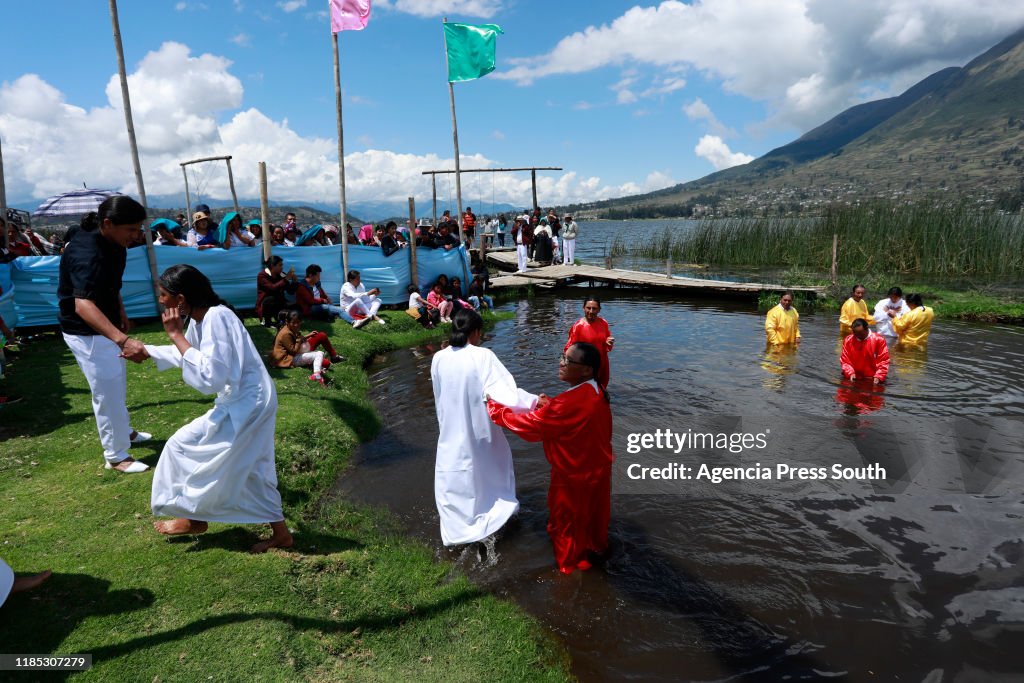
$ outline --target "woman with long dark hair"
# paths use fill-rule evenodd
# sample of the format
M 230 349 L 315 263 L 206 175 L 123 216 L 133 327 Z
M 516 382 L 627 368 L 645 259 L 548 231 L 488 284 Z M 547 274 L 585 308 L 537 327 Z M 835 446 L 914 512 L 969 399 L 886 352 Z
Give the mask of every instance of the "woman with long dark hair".
M 261 319 L 263 325 L 269 327 L 277 327 L 277 319 L 280 311 L 288 307 L 288 303 L 285 297 L 285 293 L 294 294 L 299 286 L 293 267 L 285 274 L 283 258 L 277 255 L 272 255 L 265 262 L 265 268 L 257 275 L 257 295 L 255 307 L 257 316 Z
M 168 268 L 160 277 L 160 302 L 165 308 L 161 317 L 172 346 L 145 346 L 160 370 L 180 366 L 184 382 L 204 394 L 217 394 L 213 409 L 179 429 L 165 444 L 154 474 L 151 502 L 155 516 L 170 516 L 175 519 L 153 523 L 157 531 L 166 535 L 196 534 L 206 531 L 209 522 L 236 523 L 270 523 L 273 536 L 251 547 L 253 552 L 263 552 L 273 547 L 289 547 L 294 542 L 284 520 L 274 460 L 274 440 L 277 400 L 275 387 L 249 335 L 234 311 L 220 300 L 205 275 L 190 265 L 178 265 Z M 190 320 L 186 331 L 184 319 Z
M 492 351 L 480 346 L 483 324 L 480 315 L 471 309 L 459 309 L 453 316 L 449 346 L 435 354 L 432 360 L 431 374 L 439 432 L 435 468 L 435 498 L 440 518 L 441 535 L 444 545 L 457 545 L 479 541 L 499 530 L 518 509 L 511 450 L 501 430 L 490 421 L 484 399 L 486 395 L 516 409 L 527 410 L 537 405 L 538 397 L 517 388 L 514 379 Z
M 128 336 L 129 322 L 121 296 L 122 279 L 126 263 L 127 247 L 134 243 L 146 218 L 145 208 L 129 196 L 117 195 L 104 201 L 95 212 L 87 214 L 62 255 L 57 293 L 59 305 L 59 320 L 64 339 L 85 376 L 92 394 L 92 404 L 107 469 L 130 473 L 145 472 L 149 467 L 128 455 L 129 446 L 149 439 L 151 435 L 132 429 L 127 406 L 127 374 L 125 358 L 138 362 L 146 358 L 144 344 Z
M 602 389 L 606 389 L 610 379 L 610 369 L 608 355 L 613 349 L 615 340 L 606 321 L 600 317 L 601 303 L 596 297 L 588 297 L 584 302 L 583 310 L 584 314 L 570 329 L 567 341 L 563 349 L 563 353 L 568 350 L 571 345 L 578 342 L 585 342 L 594 346 L 601 355 L 600 371 L 596 379 Z

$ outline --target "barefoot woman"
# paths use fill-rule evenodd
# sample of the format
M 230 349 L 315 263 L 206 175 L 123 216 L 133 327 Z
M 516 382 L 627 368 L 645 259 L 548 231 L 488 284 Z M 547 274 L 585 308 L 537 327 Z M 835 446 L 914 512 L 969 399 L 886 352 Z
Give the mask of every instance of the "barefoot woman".
M 155 471 L 151 499 L 153 513 L 158 516 L 173 516 L 174 520 L 154 522 L 155 530 L 168 535 L 204 533 L 208 522 L 237 523 L 270 523 L 272 537 L 252 547 L 252 552 L 263 552 L 273 547 L 291 547 L 293 539 L 285 524 L 274 462 L 274 438 L 277 401 L 275 388 L 247 331 L 232 309 L 222 304 L 206 276 L 190 265 L 175 265 L 165 271 L 160 279 L 160 303 L 164 306 L 163 325 L 174 346 L 145 347 L 160 370 L 180 366 L 184 382 L 204 394 L 217 394 L 213 409 L 178 430 L 165 445 Z M 191 321 L 186 332 L 182 321 L 186 316 Z

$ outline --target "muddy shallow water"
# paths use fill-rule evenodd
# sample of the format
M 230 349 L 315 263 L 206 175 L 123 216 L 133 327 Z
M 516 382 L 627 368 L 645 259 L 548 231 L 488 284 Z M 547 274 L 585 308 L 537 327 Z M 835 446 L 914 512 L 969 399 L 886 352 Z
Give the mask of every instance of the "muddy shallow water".
M 605 564 L 567 578 L 557 573 L 545 531 L 548 467 L 540 447 L 511 436 L 521 511 L 496 546 L 497 560 L 476 546 L 451 552 L 440 544 L 432 491 L 436 424 L 429 376 L 431 348 L 407 349 L 389 355 L 372 368 L 373 396 L 386 428 L 363 449 L 337 487 L 346 496 L 393 510 L 411 534 L 436 548 L 440 557 L 452 559 L 479 584 L 522 605 L 565 643 L 582 680 L 945 680 L 1018 680 L 1024 673 L 1024 354 L 1024 329 L 937 322 L 927 352 L 895 350 L 890 380 L 881 392 L 839 381 L 839 337 L 834 315 L 806 314 L 800 319 L 804 342 L 796 353 L 772 354 L 764 350 L 763 317 L 748 305 L 725 302 L 686 302 L 621 294 L 605 301 L 602 312 L 617 339 L 611 362 L 615 454 L 610 555 Z M 485 341 L 526 390 L 558 393 L 557 361 L 568 327 L 580 314 L 582 291 L 508 304 L 516 318 L 499 323 Z M 639 448 L 639 433 L 765 434 L 766 447 L 730 452 L 728 448 Z M 700 464 L 771 476 L 737 481 L 632 479 L 643 467 L 689 466 L 695 473 Z M 776 476 L 779 464 L 808 469 L 859 468 L 861 479 L 804 479 Z M 870 465 L 886 470 L 885 479 L 864 479 Z

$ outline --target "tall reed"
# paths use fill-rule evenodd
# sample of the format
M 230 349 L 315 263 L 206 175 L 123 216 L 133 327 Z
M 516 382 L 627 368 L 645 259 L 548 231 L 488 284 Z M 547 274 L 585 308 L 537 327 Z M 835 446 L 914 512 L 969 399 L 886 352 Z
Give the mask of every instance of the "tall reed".
M 993 276 L 1024 275 L 1024 222 L 1019 215 L 1008 215 L 963 204 L 921 202 L 914 204 L 876 202 L 864 205 L 830 207 L 819 217 L 785 217 L 705 219 L 686 232 L 666 232 L 629 250 L 632 255 L 660 260 L 670 257 L 679 262 L 758 267 L 798 267 L 825 272 L 831 267 L 833 234 L 838 235 L 838 269 L 844 273 L 886 272 L 949 276 L 989 275 Z

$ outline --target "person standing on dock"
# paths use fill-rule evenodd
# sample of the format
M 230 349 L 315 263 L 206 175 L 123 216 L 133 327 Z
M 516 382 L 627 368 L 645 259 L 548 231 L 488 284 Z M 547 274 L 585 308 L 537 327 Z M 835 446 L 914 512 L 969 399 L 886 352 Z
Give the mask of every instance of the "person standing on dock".
M 888 347 L 883 337 L 870 331 L 867 321 L 863 318 L 856 318 L 851 325 L 851 332 L 843 342 L 840 360 L 843 377 L 852 381 L 871 378 L 876 385 L 885 381 L 888 373 L 890 359 Z
M 876 324 L 876 332 L 886 338 L 894 339 L 898 336 L 893 327 L 892 321 L 909 312 L 909 308 L 903 298 L 903 293 L 901 287 L 895 286 L 889 289 L 887 296 L 876 304 L 873 317 Z
M 480 541 L 497 532 L 520 507 L 515 492 L 515 481 L 511 451 L 503 432 L 489 420 L 486 399 L 490 397 L 517 410 L 529 410 L 537 406 L 538 397 L 517 388 L 515 380 L 491 350 L 480 346 L 483 322 L 479 314 L 469 309 L 460 309 L 453 316 L 449 346 L 433 355 L 431 366 L 431 377 L 439 429 L 435 468 L 435 499 L 439 515 L 442 541 L 447 546 Z
M 615 340 L 610 331 L 607 321 L 600 317 L 601 303 L 596 297 L 588 297 L 584 302 L 583 310 L 584 315 L 572 325 L 569 331 L 567 341 L 563 348 L 563 353 L 567 351 L 574 343 L 583 342 L 593 345 L 601 355 L 601 364 L 596 379 L 602 389 L 606 389 L 610 380 L 610 366 L 608 355 L 613 349 Z
M 844 338 L 849 335 L 852 331 L 851 327 L 853 322 L 858 319 L 864 319 L 870 326 L 875 324 L 874 318 L 869 315 L 866 302 L 864 301 L 865 289 L 862 285 L 857 284 L 852 287 L 851 295 L 843 305 L 841 309 L 839 321 L 840 323 L 841 333 Z
M 565 217 L 565 223 L 562 230 L 563 265 L 575 265 L 574 259 L 576 240 L 579 233 L 578 225 L 570 214 Z
M 516 244 L 518 265 L 517 273 L 522 273 L 526 272 L 528 265 L 528 255 L 530 246 L 533 242 L 533 231 L 526 219 L 522 215 L 515 220 L 511 233 L 514 244 Z
M 611 444 L 612 416 L 607 393 L 595 381 L 600 374 L 601 353 L 589 343 L 574 343 L 561 355 L 558 376 L 572 387 L 551 400 L 542 395 L 538 408 L 521 414 L 503 405 L 498 397 L 490 396 L 487 405 L 492 420 L 528 441 L 542 441 L 546 458 L 551 465 L 551 479 L 548 492 L 549 517 L 547 527 L 559 569 L 564 574 L 590 569 L 593 555 L 601 555 L 607 551 L 611 501 L 611 470 L 614 457 Z
M 927 343 L 934 315 L 934 310 L 924 305 L 922 296 L 916 293 L 908 296 L 906 301 L 910 311 L 906 314 L 898 317 L 890 313 L 893 328 L 899 337 L 899 341 L 902 345 L 923 346 Z
M 799 344 L 801 337 L 799 329 L 799 315 L 796 309 L 792 306 L 793 296 L 792 292 L 787 292 L 782 295 L 779 304 L 769 310 L 765 323 L 765 329 L 768 343 L 772 345 Z

